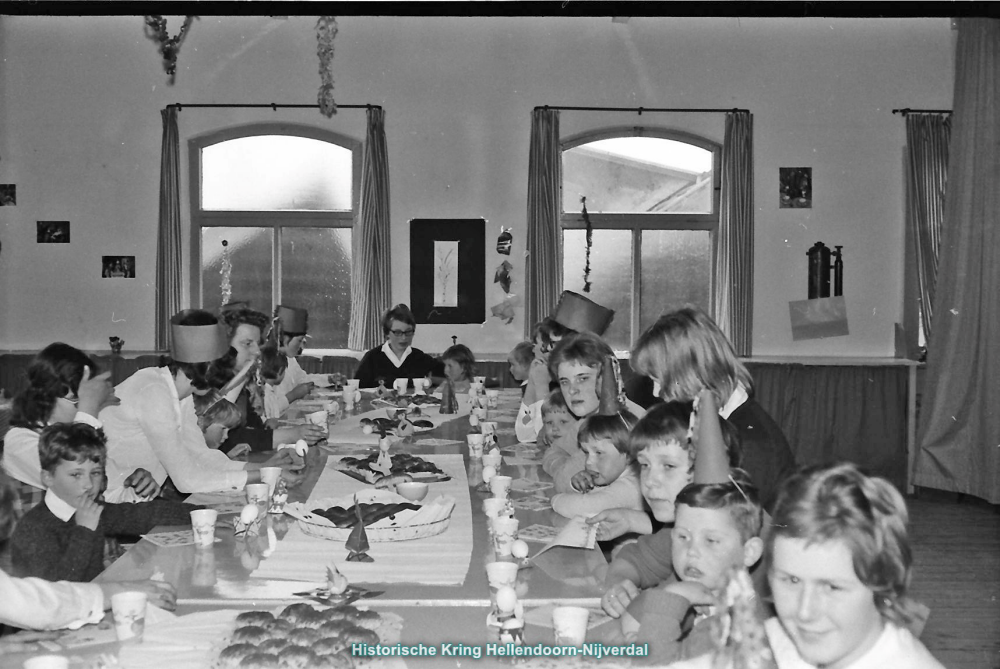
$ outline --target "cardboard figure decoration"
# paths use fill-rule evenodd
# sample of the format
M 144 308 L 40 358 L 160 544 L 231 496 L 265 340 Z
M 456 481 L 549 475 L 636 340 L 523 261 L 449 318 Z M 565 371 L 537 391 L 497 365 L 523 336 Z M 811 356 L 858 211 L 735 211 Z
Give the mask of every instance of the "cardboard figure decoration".
M 499 254 L 506 255 L 510 255 L 512 244 L 512 235 L 509 228 L 505 228 L 501 225 L 501 233 L 498 237 L 497 242 L 496 249 Z
M 355 497 L 355 511 L 358 521 L 352 530 L 344 546 L 350 551 L 346 561 L 367 562 L 374 562 L 373 558 L 366 553 L 369 548 L 369 544 L 359 503 Z
M 505 293 L 509 293 L 512 280 L 510 273 L 513 267 L 509 261 L 505 260 L 497 268 L 495 272 L 494 283 L 500 283 L 501 287 Z

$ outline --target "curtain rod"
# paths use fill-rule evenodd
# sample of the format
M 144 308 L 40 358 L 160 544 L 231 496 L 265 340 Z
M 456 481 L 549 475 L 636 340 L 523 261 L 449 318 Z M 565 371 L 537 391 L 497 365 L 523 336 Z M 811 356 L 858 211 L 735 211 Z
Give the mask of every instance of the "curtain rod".
M 954 112 L 949 109 L 915 109 L 905 108 L 903 109 L 893 109 L 891 114 L 901 114 L 905 116 L 910 113 L 945 113 L 950 114 Z
M 278 103 L 258 104 L 217 104 L 203 103 L 199 104 L 177 103 L 167 105 L 167 107 L 173 107 L 180 111 L 185 107 L 196 108 L 271 108 L 275 110 L 279 108 L 302 108 L 319 109 L 319 104 L 282 104 Z M 337 104 L 336 108 L 355 109 L 382 109 L 381 105 L 363 104 Z
M 536 110 L 545 109 L 575 111 L 613 111 L 636 112 L 640 115 L 645 112 L 682 112 L 715 113 L 746 112 L 749 113 L 749 109 L 740 109 L 736 108 L 728 109 L 721 109 L 705 108 L 701 109 L 681 108 L 655 108 L 633 107 L 601 107 L 579 106 L 559 106 L 541 105 L 534 108 Z

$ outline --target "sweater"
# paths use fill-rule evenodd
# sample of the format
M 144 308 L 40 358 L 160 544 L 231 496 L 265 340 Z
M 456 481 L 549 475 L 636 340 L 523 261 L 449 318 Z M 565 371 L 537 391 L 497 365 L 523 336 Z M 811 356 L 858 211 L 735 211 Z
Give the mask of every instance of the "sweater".
M 795 460 L 787 440 L 781 429 L 770 415 L 751 397 L 738 407 L 728 416 L 728 420 L 736 429 L 740 437 L 742 454 L 742 468 L 749 473 L 754 484 L 758 489 L 763 507 L 770 513 L 773 511 L 780 485 L 796 468 Z
M 360 381 L 359 385 L 363 388 L 373 388 L 378 386 L 378 379 L 383 378 L 386 388 L 391 388 L 393 380 L 397 378 L 422 378 L 430 374 L 437 377 L 444 377 L 444 371 L 443 364 L 431 356 L 413 347 L 398 368 L 386 355 L 381 346 L 370 350 L 364 355 L 355 371 L 354 377 Z
M 96 529 L 92 530 L 76 524 L 72 517 L 66 520 L 59 518 L 50 507 L 50 490 L 44 502 L 27 513 L 17 524 L 11 540 L 12 565 L 17 575 L 36 577 L 52 581 L 90 581 L 104 570 L 103 560 L 105 537 L 137 536 L 148 532 L 158 525 L 190 525 L 190 512 L 201 507 L 189 504 L 159 500 L 129 504 L 105 504 Z
M 273 438 L 273 431 L 265 426 L 264 422 L 254 409 L 250 400 L 250 391 L 244 386 L 234 402 L 243 414 L 244 418 L 243 424 L 236 428 L 230 430 L 226 440 L 220 445 L 219 450 L 224 453 L 228 453 L 235 446 L 242 443 L 248 444 L 252 451 L 265 451 L 274 449 Z

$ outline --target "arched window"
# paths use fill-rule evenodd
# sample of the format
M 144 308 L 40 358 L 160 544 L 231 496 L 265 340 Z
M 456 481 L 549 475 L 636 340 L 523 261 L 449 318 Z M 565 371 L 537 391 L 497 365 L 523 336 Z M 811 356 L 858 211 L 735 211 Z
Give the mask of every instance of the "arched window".
M 586 257 L 586 233 L 580 198 L 584 196 L 593 231 L 590 265 L 591 298 L 617 313 L 605 337 L 615 350 L 628 350 L 637 337 L 663 313 L 691 302 L 710 312 L 712 291 L 714 234 L 719 223 L 719 145 L 705 139 L 673 131 L 644 128 L 620 128 L 588 133 L 562 141 L 562 244 L 564 289 L 583 292 Z
M 222 304 L 221 277 L 224 239 L 228 244 L 232 266 L 232 300 L 247 300 L 253 308 L 269 313 L 279 303 L 308 309 L 310 316 L 310 348 L 346 348 L 351 305 L 351 243 L 358 198 L 358 177 L 360 170 L 360 141 L 310 127 L 281 124 L 260 124 L 221 131 L 190 140 L 192 211 L 192 257 L 198 261 L 192 269 L 192 303 L 213 311 Z

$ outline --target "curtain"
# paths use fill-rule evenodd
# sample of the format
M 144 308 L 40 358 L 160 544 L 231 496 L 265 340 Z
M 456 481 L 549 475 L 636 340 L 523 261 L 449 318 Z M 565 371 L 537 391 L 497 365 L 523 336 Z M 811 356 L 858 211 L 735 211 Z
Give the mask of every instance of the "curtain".
M 909 177 L 907 197 L 909 205 L 907 209 L 916 249 L 916 261 L 923 329 L 926 337 L 930 336 L 933 311 L 933 299 L 937 274 L 941 231 L 944 215 L 944 199 L 948 165 L 948 150 L 951 128 L 949 114 L 909 113 L 906 118 L 907 144 L 907 158 Z
M 560 262 L 559 192 L 561 185 L 561 157 L 559 139 L 559 114 L 558 110 L 534 109 L 532 117 L 528 174 L 528 189 L 525 279 L 525 338 L 530 340 L 532 327 L 539 321 L 553 312 L 562 289 L 562 270 Z
M 155 348 L 159 351 L 167 351 L 170 345 L 170 318 L 181 309 L 181 270 L 180 173 L 180 151 L 176 107 L 167 107 L 161 111 L 163 127 L 161 150 L 161 164 L 155 298 Z
M 997 287 L 1000 283 L 1000 165 L 1000 19 L 959 18 L 957 43 L 951 142 L 938 274 L 933 306 L 934 311 L 920 421 L 915 484 L 974 495 L 995 504 L 1000 502 L 1000 315 Z
M 390 265 L 389 167 L 384 122 L 384 109 L 369 107 L 367 111 L 367 129 L 362 162 L 359 213 L 353 236 L 352 247 L 353 256 L 351 281 L 352 305 L 348 341 L 349 349 L 366 350 L 382 343 L 384 338 L 380 324 L 382 313 L 390 307 L 391 272 Z
M 720 223 L 716 247 L 716 259 L 717 277 L 714 294 L 715 320 L 732 343 L 738 355 L 750 357 L 752 350 L 753 287 L 754 220 L 753 205 L 753 116 L 748 112 L 734 112 L 726 113 L 724 144 L 722 149 L 721 168 Z

